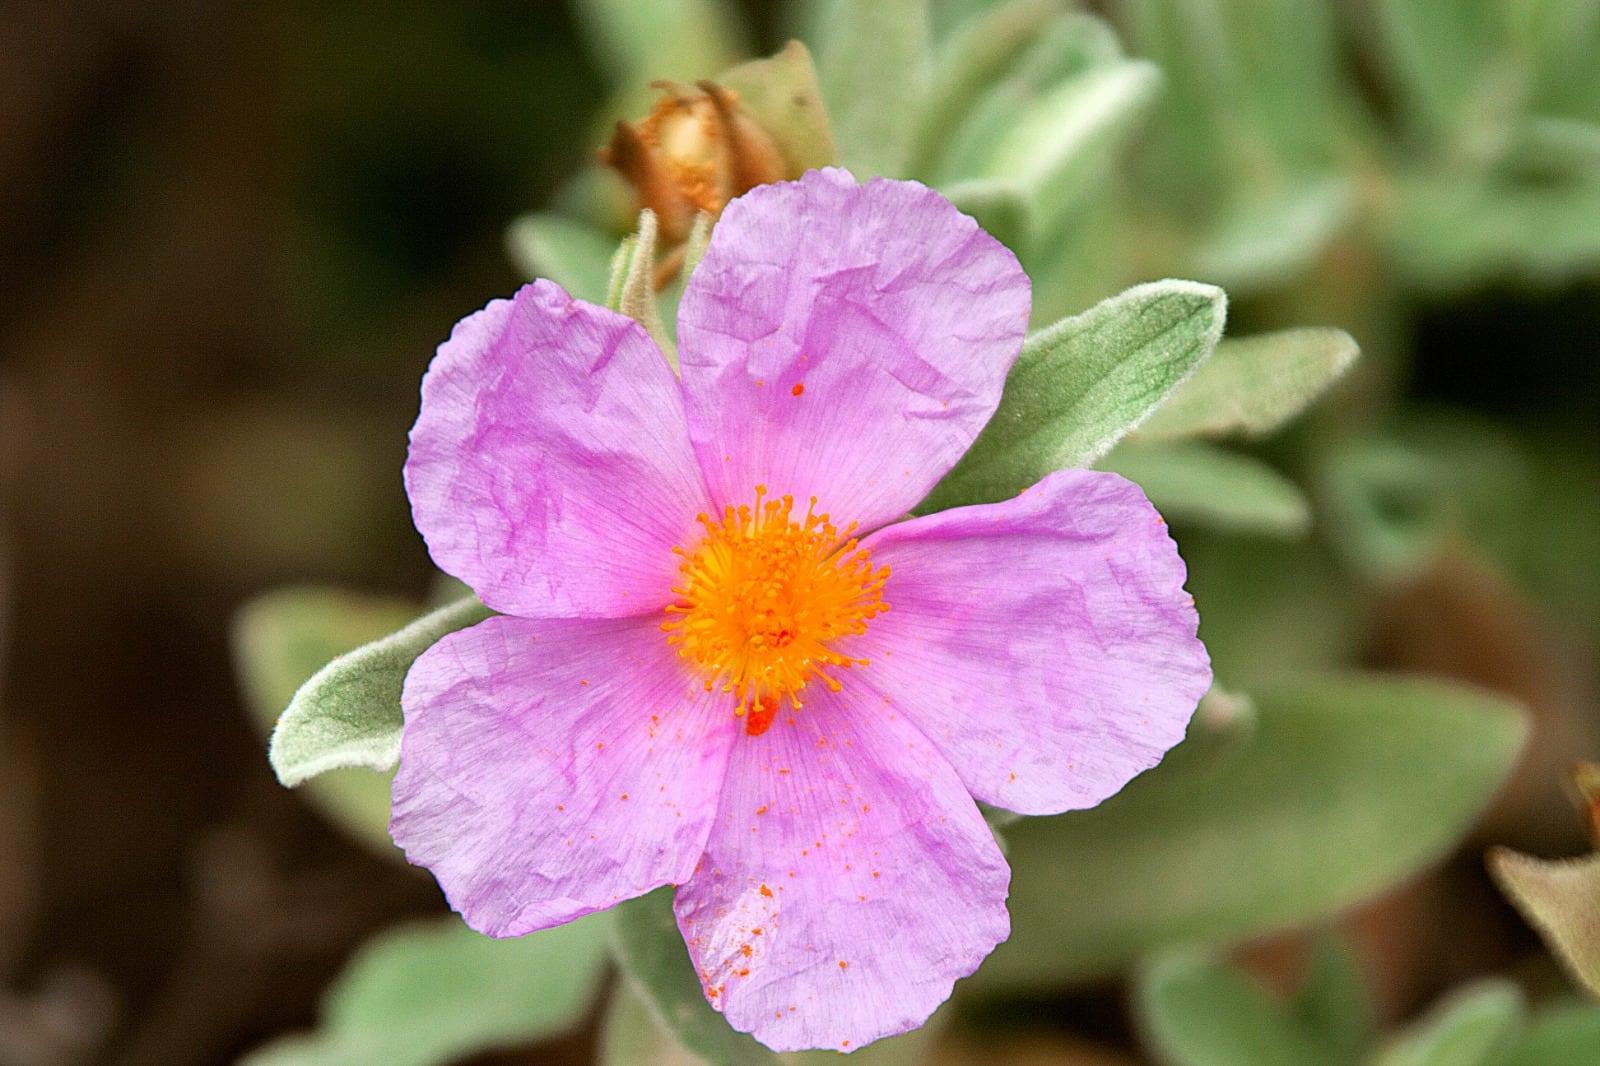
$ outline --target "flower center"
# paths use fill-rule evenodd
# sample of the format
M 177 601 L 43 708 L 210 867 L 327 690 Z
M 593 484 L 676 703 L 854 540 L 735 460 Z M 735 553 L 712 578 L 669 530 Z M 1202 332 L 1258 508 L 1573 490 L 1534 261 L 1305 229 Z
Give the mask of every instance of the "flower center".
M 815 677 L 836 692 L 841 686 L 827 671 L 868 664 L 866 659 L 843 656 L 829 645 L 838 638 L 865 632 L 869 620 L 889 608 L 881 596 L 890 568 L 874 568 L 848 526 L 841 535 L 826 514 L 816 515 L 814 496 L 802 521 L 793 518 L 793 496 L 767 500 L 765 486 L 757 485 L 754 506 L 727 506 L 719 522 L 698 514 L 706 535 L 693 553 L 674 548 L 683 559 L 678 600 L 665 609 L 671 618 L 661 626 L 681 657 L 696 664 L 704 672 L 706 692 L 719 686 L 736 699 L 735 714 L 746 718 L 747 733 L 758 736 L 770 726 L 784 698 L 796 709 L 804 705 L 799 693 Z

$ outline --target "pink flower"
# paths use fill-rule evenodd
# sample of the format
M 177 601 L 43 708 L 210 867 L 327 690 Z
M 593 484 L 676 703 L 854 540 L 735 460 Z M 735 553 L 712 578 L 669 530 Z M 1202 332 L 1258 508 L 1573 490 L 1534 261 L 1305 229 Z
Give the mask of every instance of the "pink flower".
M 1027 327 L 1030 286 L 1011 253 L 927 187 L 830 171 L 756 189 L 729 206 L 679 308 L 680 382 L 640 325 L 539 281 L 461 321 L 428 370 L 405 473 L 416 522 L 437 564 L 468 583 L 499 616 L 440 640 L 409 671 L 392 832 L 413 862 L 429 867 L 470 925 L 493 936 L 525 935 L 671 883 L 680 927 L 711 1004 L 772 1048 L 853 1047 L 918 1026 L 1008 933 L 1008 868 L 973 799 L 1031 815 L 1095 806 L 1175 745 L 1210 677 L 1180 559 L 1159 517 L 1134 485 L 1107 473 L 1061 470 L 1013 500 L 902 520 L 962 454 L 994 411 Z

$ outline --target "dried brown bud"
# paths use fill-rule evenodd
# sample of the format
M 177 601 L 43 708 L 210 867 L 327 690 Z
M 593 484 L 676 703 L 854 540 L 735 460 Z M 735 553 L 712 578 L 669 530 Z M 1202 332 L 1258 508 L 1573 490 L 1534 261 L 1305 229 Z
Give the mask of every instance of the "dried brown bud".
M 785 178 L 783 160 L 771 136 L 745 111 L 736 93 L 705 80 L 693 87 L 666 81 L 653 83 L 664 94 L 640 123 L 617 122 L 610 144 L 599 153 L 601 161 L 616 169 L 635 190 L 641 208 L 650 208 L 658 219 L 664 244 L 674 245 L 686 240 L 698 212 L 717 216 L 728 201 L 757 185 Z

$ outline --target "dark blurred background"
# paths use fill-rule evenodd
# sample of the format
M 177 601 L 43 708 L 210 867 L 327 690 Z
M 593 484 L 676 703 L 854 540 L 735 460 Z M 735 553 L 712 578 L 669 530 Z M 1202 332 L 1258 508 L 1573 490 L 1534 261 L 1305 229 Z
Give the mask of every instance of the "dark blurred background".
M 548 200 L 604 137 L 594 118 L 603 90 L 563 4 L 511 0 L 230 3 L 62 1 L 0 4 L 0 634 L 0 1063 L 221 1063 L 281 1032 L 311 1025 L 319 992 L 366 934 L 402 916 L 442 909 L 431 877 L 361 851 L 275 782 L 238 694 L 227 648 L 231 612 L 249 595 L 282 583 L 317 581 L 421 598 L 432 573 L 409 520 L 399 475 L 421 371 L 455 319 L 519 284 L 501 243 L 509 219 Z M 1572 429 L 1596 423 L 1598 292 L 1571 287 L 1550 293 L 1495 291 L 1421 308 L 1414 392 L 1527 426 L 1551 420 Z M 1393 612 L 1374 658 L 1408 666 L 1436 651 L 1436 639 L 1408 659 L 1407 601 Z
M 308 1027 L 321 989 L 365 933 L 402 915 L 442 908 L 432 878 L 349 845 L 271 777 L 262 739 L 242 710 L 227 648 L 231 612 L 247 595 L 283 582 L 318 581 L 420 597 L 432 571 L 410 524 L 399 474 L 421 371 L 455 319 L 519 283 L 501 248 L 505 223 L 548 198 L 597 143 L 590 122 L 601 91 L 562 4 L 490 0 L 450 3 L 57 2 L 0 5 L 0 450 L 5 644 L 0 722 L 0 1064 L 222 1062 L 286 1029 Z

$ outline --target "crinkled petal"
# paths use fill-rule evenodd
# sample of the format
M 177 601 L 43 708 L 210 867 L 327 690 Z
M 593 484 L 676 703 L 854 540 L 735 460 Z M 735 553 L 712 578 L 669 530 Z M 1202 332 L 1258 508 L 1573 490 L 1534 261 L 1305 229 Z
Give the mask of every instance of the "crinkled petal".
M 748 503 L 758 483 L 802 501 L 816 495 L 824 509 L 867 530 L 902 516 L 954 465 L 995 410 L 1006 375 L 1021 347 L 1030 308 L 1030 285 L 1012 253 L 934 191 L 914 182 L 874 181 L 862 186 L 843 170 L 811 171 L 798 182 L 760 186 L 729 204 L 683 297 L 678 318 L 681 367 L 692 439 L 717 506 Z
M 468 583 L 487 605 L 500 612 L 533 617 L 617 617 L 652 610 L 670 600 L 678 562 L 671 549 L 696 533 L 695 514 L 708 508 L 704 486 L 688 445 L 681 392 L 661 353 L 637 322 L 572 297 L 542 280 L 463 319 L 440 349 L 423 382 L 421 412 L 413 429 L 405 476 L 416 524 L 438 566 Z
M 1210 682 L 1209 658 L 1197 635 L 1197 613 L 1183 586 L 1186 570 L 1162 520 L 1137 486 L 1113 474 L 1069 469 L 1050 475 L 1018 497 L 996 504 L 955 509 L 888 527 L 864 541 L 874 564 L 892 569 L 883 595 L 891 608 L 840 650 L 870 659 L 859 678 L 904 710 L 953 764 L 970 792 L 984 802 L 1031 815 L 1091 807 L 1116 792 L 1183 738 L 1187 722 Z
M 615 620 L 531 620 L 500 616 L 445 637 L 416 660 L 405 681 L 402 757 L 394 783 L 391 833 L 411 862 L 431 868 L 451 903 L 474 928 L 494 936 L 515 936 L 570 920 L 691 875 L 712 822 L 731 740 L 738 733 L 726 699 L 714 699 L 670 651 L 653 617 Z
M 678 921 L 710 1000 L 732 1023 L 778 1051 L 827 1046 L 845 1050 L 919 1026 L 950 995 L 954 980 L 973 971 L 1010 930 L 1005 904 L 1010 873 L 980 813 L 945 759 L 896 707 L 851 687 L 837 694 L 821 689 L 800 712 L 785 713 L 760 737 L 741 736 L 734 747 L 717 818 L 699 869 L 675 893 Z

